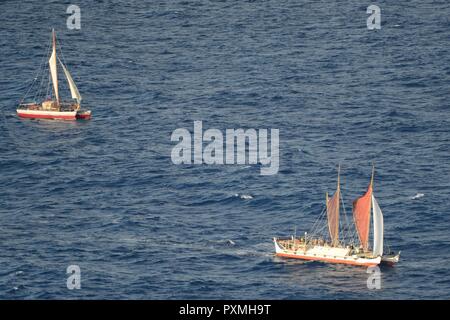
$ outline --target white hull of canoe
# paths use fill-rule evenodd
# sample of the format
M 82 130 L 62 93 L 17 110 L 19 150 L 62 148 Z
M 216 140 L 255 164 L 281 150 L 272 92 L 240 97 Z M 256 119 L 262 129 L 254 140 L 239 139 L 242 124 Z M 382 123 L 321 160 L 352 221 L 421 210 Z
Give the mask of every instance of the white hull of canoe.
M 394 255 L 386 255 L 382 256 L 381 261 L 382 265 L 383 264 L 393 265 L 399 262 L 400 256 L 400 251 L 398 254 Z
M 77 111 L 53 111 L 39 110 L 35 110 L 17 109 L 17 113 L 20 117 L 25 118 L 57 119 L 68 120 L 75 120 L 76 118 Z
M 25 118 L 42 119 L 57 119 L 66 120 L 87 119 L 91 118 L 91 110 L 65 111 L 56 111 L 38 110 L 16 109 L 17 113 L 19 117 Z
M 273 238 L 276 252 L 276 256 L 306 260 L 342 264 L 371 267 L 379 265 L 381 261 L 381 257 L 371 258 L 365 258 L 354 256 L 348 254 L 350 250 L 345 248 L 338 248 L 322 246 L 317 245 L 311 248 L 305 250 L 301 248 L 296 250 L 280 248 L 276 238 Z

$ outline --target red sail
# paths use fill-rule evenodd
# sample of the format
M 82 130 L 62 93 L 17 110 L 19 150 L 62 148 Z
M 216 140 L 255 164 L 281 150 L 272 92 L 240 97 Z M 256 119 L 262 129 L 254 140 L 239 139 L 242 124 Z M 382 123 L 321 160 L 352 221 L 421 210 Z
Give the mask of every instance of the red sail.
M 354 220 L 361 244 L 363 246 L 364 250 L 368 250 L 368 245 L 370 225 L 370 216 L 372 197 L 372 182 L 368 188 L 367 192 L 361 197 L 357 199 L 353 202 L 353 214 Z
M 333 246 L 337 245 L 339 240 L 339 215 L 340 193 L 340 189 L 338 186 L 338 188 L 333 196 L 327 203 L 327 214 L 329 231 Z

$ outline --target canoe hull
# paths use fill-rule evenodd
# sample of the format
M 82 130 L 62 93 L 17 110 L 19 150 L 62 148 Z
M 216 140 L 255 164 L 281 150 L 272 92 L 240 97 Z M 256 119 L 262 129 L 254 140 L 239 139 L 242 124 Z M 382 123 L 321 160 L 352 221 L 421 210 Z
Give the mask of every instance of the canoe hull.
M 87 120 L 91 119 L 91 112 L 90 110 L 86 110 L 82 111 L 83 110 L 79 110 L 76 115 L 76 119 Z
M 381 261 L 382 264 L 385 265 L 393 266 L 399 262 L 400 256 L 400 252 L 397 254 L 390 254 L 382 256 Z
M 56 111 L 38 110 L 20 109 L 16 109 L 17 113 L 19 117 L 23 118 L 38 119 L 45 119 L 68 120 L 76 120 L 78 119 L 87 120 L 91 118 L 91 110 L 83 111 Z
M 35 110 L 17 109 L 17 113 L 19 117 L 23 118 L 42 119 L 49 119 L 70 120 L 76 120 L 76 117 L 77 111 L 53 111 L 39 110 Z
M 371 267 L 379 265 L 381 261 L 381 257 L 367 258 L 369 257 L 361 257 L 348 254 L 345 248 L 336 248 L 320 246 L 308 247 L 306 250 L 302 248 L 293 249 L 280 247 L 276 238 L 274 238 L 274 242 L 277 256 L 285 258 L 291 258 L 312 261 L 316 261 L 328 263 L 343 264 L 357 266 Z

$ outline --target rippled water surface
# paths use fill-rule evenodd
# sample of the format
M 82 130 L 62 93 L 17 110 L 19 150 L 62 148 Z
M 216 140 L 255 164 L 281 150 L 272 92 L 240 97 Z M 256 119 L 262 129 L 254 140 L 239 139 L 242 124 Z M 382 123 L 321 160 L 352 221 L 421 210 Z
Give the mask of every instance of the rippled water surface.
M 450 298 L 450 233 L 450 169 L 449 68 L 450 4 L 446 1 L 378 1 L 382 14 L 382 30 L 368 31 L 366 25 L 368 2 L 354 1 L 112 1 L 77 1 L 81 9 L 81 30 L 66 29 L 66 1 L 1 1 L 0 6 L 0 111 L 0 298 L 14 299 L 31 298 L 103 298 L 170 299 L 193 298 L 355 299 Z M 272 237 L 307 231 L 322 210 L 325 192 L 334 192 L 337 163 L 342 163 L 342 191 L 347 210 L 368 185 L 371 161 L 376 163 L 375 192 L 385 215 L 385 240 L 402 254 L 401 264 L 394 268 L 382 268 L 382 290 L 367 290 L 367 271 L 361 268 L 283 260 L 273 257 Z M 280 128 L 280 170 L 276 176 L 260 176 L 258 166 L 173 165 L 170 159 L 172 130 L 183 127 L 193 130 L 193 120 L 203 120 L 203 128 Z M 83 103 L 93 110 L 92 121 L 67 122 L 20 120 L 14 110 L 35 75 L 47 47 L 52 26 L 58 31 L 65 59 L 84 98 Z M 80 265 L 82 290 L 66 289 L 66 267 L 72 264 Z

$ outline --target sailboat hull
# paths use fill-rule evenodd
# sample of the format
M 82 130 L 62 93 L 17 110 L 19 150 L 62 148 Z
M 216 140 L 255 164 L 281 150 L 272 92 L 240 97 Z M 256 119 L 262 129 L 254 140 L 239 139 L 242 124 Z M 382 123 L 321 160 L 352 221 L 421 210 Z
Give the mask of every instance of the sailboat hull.
M 400 256 L 400 252 L 397 254 L 393 254 L 383 255 L 381 259 L 381 263 L 386 265 L 393 266 L 399 262 Z
M 89 110 L 81 110 L 77 111 L 76 115 L 76 119 L 87 120 L 91 119 L 91 111 Z
M 46 119 L 72 120 L 76 120 L 77 118 L 77 111 L 56 111 L 38 110 L 16 109 L 17 113 L 19 117 L 23 118 Z
M 350 255 L 350 249 L 321 246 L 316 245 L 312 247 L 308 246 L 306 249 L 302 247 L 293 249 L 282 245 L 277 238 L 273 238 L 276 251 L 276 256 L 287 258 L 302 259 L 302 260 L 326 262 L 327 263 L 344 264 L 348 265 L 370 267 L 379 265 L 381 261 L 381 257 L 370 258 L 366 257 L 362 257 L 354 255 Z

